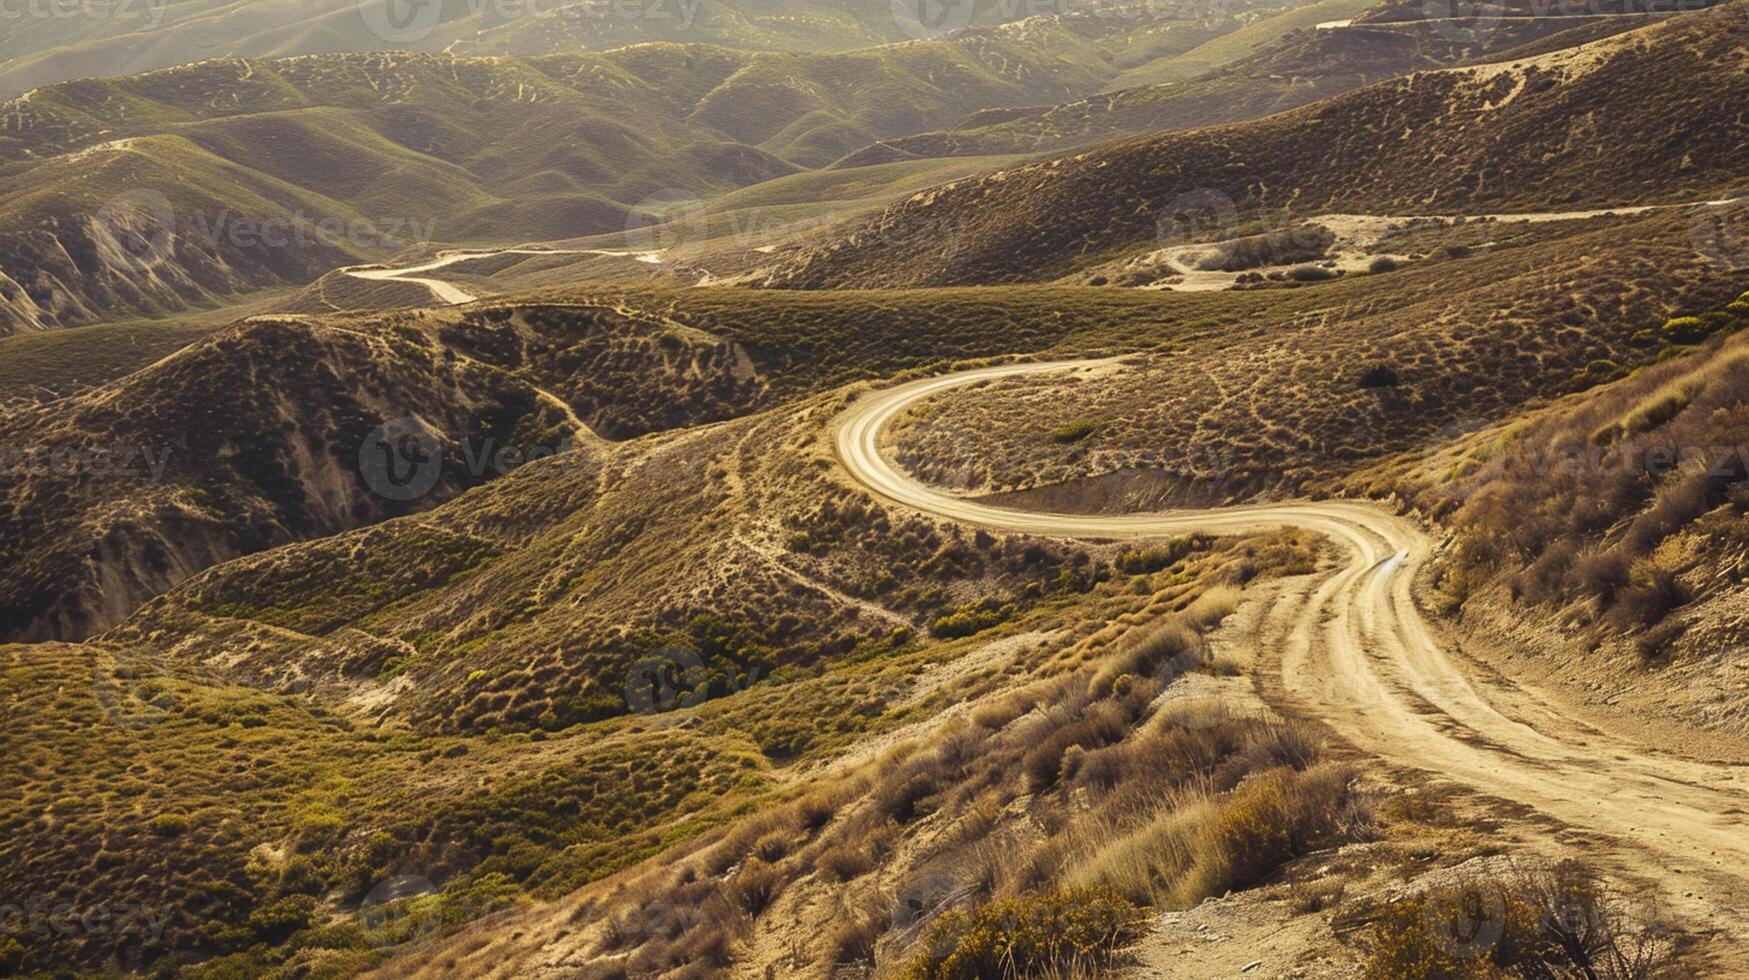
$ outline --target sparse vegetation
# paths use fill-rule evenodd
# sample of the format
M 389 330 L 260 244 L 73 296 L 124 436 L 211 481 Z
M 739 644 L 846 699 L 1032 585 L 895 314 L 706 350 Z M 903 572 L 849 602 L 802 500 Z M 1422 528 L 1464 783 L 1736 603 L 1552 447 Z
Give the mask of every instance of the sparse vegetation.
M 1498 976 L 1530 978 L 1571 975 L 1606 980 L 1642 980 L 1662 974 L 1674 952 L 1671 936 L 1660 924 L 1609 891 L 1588 868 L 1570 860 L 1548 868 L 1517 867 L 1495 874 L 1473 871 L 1453 885 L 1391 903 L 1382 910 L 1365 975 L 1368 980 L 1456 980 Z

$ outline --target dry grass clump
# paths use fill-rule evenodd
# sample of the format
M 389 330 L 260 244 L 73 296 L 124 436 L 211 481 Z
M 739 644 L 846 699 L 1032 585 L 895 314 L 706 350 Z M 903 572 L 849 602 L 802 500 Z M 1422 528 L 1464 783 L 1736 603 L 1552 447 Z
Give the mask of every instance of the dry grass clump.
M 1110 891 L 1083 890 L 1000 900 L 942 916 L 921 943 L 925 950 L 911 961 L 900 975 L 905 980 L 981 980 L 998 977 L 1090 977 L 1104 975 L 1146 931 L 1146 912 Z
M 1096 697 L 1111 696 L 1122 677 L 1148 678 L 1167 683 L 1180 674 L 1205 666 L 1210 662 L 1210 653 L 1202 634 L 1216 626 L 1237 607 L 1240 590 L 1230 586 L 1216 586 L 1207 590 L 1180 612 L 1167 616 L 1151 627 L 1126 636 L 1116 644 L 1116 649 L 1093 674 L 1089 683 L 1090 693 Z
M 1569 861 L 1547 868 L 1516 868 L 1502 875 L 1473 875 L 1453 884 L 1386 905 L 1374 929 L 1365 980 L 1457 980 L 1504 977 L 1528 978 L 1583 977 L 1593 980 L 1640 980 L 1657 975 L 1674 957 L 1673 935 L 1650 914 L 1627 905 L 1582 864 Z
M 1097 696 L 1112 693 L 1119 679 L 1126 676 L 1149 677 L 1164 675 L 1167 679 L 1190 670 L 1201 663 L 1206 655 L 1202 637 L 1189 623 L 1178 617 L 1170 617 L 1132 639 L 1126 639 L 1093 676 L 1090 682 L 1090 690 Z
M 1346 893 L 1346 883 L 1336 878 L 1325 878 L 1308 881 L 1296 882 L 1289 886 L 1287 897 L 1290 907 L 1299 914 L 1309 914 L 1324 911 L 1339 905 Z
M 1344 765 L 1326 764 L 1301 772 L 1284 766 L 1252 777 L 1225 796 L 1204 795 L 1193 789 L 1175 799 L 1171 808 L 1098 849 L 1069 877 L 1074 884 L 1104 883 L 1129 899 L 1155 906 L 1188 907 L 1209 897 L 1260 884 L 1288 861 L 1312 851 L 1357 839 L 1371 826 L 1371 813 L 1364 799 L 1352 789 L 1354 773 Z

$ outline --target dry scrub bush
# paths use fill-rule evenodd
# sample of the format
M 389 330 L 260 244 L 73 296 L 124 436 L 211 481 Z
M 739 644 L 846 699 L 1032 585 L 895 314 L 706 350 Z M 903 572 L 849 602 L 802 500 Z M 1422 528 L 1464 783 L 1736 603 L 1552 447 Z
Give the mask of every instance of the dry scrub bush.
M 1577 862 L 1564 862 L 1551 868 L 1513 871 L 1501 876 L 1480 876 L 1392 903 L 1383 909 L 1373 933 L 1365 980 L 1460 980 L 1503 977 L 1541 978 L 1582 977 L 1592 980 L 1643 980 L 1659 973 L 1673 958 L 1673 935 L 1652 917 L 1645 917 L 1612 895 L 1593 873 Z
M 1166 619 L 1148 631 L 1132 639 L 1127 637 L 1094 674 L 1090 682 L 1090 692 L 1096 697 L 1109 696 L 1120 677 L 1127 675 L 1146 677 L 1183 673 L 1201 661 L 1203 653 L 1203 639 L 1193 627 L 1175 615 Z
M 873 954 L 915 957 L 914 976 L 1076 975 L 1105 969 L 1127 941 L 1127 917 L 1143 905 L 1181 904 L 1268 879 L 1286 860 L 1366 834 L 1368 818 L 1345 769 L 1320 763 L 1317 741 L 1295 726 L 1199 715 L 1189 727 L 1161 708 L 1155 666 L 1181 652 L 1203 650 L 1197 627 L 1215 624 L 1234 606 L 1235 592 L 1219 588 L 1156 626 L 1121 637 L 1105 659 L 995 699 L 971 715 L 885 753 L 866 778 L 750 818 L 697 851 L 700 880 L 667 879 L 642 897 L 706 910 L 699 934 L 623 941 L 637 962 L 670 969 L 684 950 L 712 957 L 745 941 L 757 916 L 788 888 L 824 888 L 862 903 L 818 937 L 818 955 L 845 964 L 866 963 Z M 947 931 L 892 927 L 870 902 L 913 877 L 943 872 L 957 881 L 954 903 L 986 902 L 974 912 L 961 912 Z M 1072 909 L 1062 890 L 1075 888 L 1087 907 Z
M 1076 884 L 1106 884 L 1133 901 L 1159 906 L 1188 907 L 1208 898 L 1262 883 L 1291 859 L 1364 836 L 1372 821 L 1368 804 L 1351 789 L 1352 770 L 1328 763 L 1300 773 L 1290 768 L 1273 769 L 1246 781 L 1226 796 L 1183 802 L 1131 832 L 1112 841 L 1079 866 L 1069 879 Z
M 922 942 L 925 951 L 911 961 L 901 975 L 906 980 L 982 980 L 1011 977 L 1089 977 L 1103 975 L 1146 931 L 1146 915 L 1139 907 L 1108 891 L 1089 890 L 1002 900 L 978 907 L 970 912 L 951 912 L 939 919 Z

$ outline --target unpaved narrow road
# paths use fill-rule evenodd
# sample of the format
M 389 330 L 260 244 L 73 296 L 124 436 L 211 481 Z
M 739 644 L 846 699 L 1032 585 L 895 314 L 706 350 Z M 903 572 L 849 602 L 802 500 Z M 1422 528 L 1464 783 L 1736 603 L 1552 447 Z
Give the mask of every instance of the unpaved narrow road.
M 841 416 L 834 434 L 838 455 L 850 474 L 883 498 L 930 514 L 983 528 L 1042 535 L 1123 539 L 1201 532 L 1228 534 L 1291 526 L 1326 535 L 1346 556 L 1339 566 L 1280 596 L 1255 640 L 1279 674 L 1279 695 L 1291 709 L 1314 716 L 1362 751 L 1401 765 L 1433 772 L 1488 794 L 1523 804 L 1582 835 L 1586 855 L 1636 885 L 1658 887 L 1662 905 L 1695 926 L 1743 939 L 1749 930 L 1749 845 L 1749 774 L 1742 768 L 1678 759 L 1586 726 L 1535 692 L 1476 670 L 1423 618 L 1411 590 L 1416 571 L 1431 555 L 1433 543 L 1417 525 L 1378 505 L 1357 501 L 1302 502 L 1108 516 L 1032 513 L 989 506 L 930 489 L 897 470 L 881 451 L 882 430 L 910 404 L 957 388 L 1002 377 L 1053 372 L 1086 375 L 1122 370 L 1114 360 L 1003 365 L 919 381 L 865 394 Z
M 421 265 L 405 268 L 350 267 L 340 270 L 353 278 L 372 281 L 400 281 L 425 286 L 437 301 L 451 305 L 460 305 L 475 301 L 478 297 L 467 290 L 441 279 L 421 276 L 420 273 L 433 272 L 464 262 L 501 255 L 587 255 L 621 256 L 648 263 L 660 262 L 660 252 L 636 252 L 596 249 L 511 248 L 503 249 L 442 251 L 436 259 Z

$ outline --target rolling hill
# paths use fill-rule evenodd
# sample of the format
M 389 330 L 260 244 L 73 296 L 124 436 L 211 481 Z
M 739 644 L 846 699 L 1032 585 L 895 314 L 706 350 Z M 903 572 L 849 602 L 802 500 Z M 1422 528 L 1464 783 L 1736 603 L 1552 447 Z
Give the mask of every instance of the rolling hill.
M 1743 64 L 1740 2 L 1552 53 L 1500 64 L 1419 73 L 1266 119 L 1139 139 L 952 184 L 920 194 L 775 268 L 764 282 L 786 288 L 908 286 L 1035 281 L 1056 278 L 1090 262 L 1177 241 L 1187 223 L 1236 225 L 1265 211 L 1278 217 L 1334 211 L 1408 215 L 1578 209 L 1723 197 L 1749 168 L 1741 140 L 1744 75 L 1729 67 Z M 1622 102 L 1619 91 L 1654 80 L 1664 96 Z M 1718 84 L 1685 86 L 1683 78 L 1718 74 Z
M 396 50 L 487 55 L 532 55 L 610 49 L 657 41 L 715 44 L 751 50 L 836 51 L 910 39 L 885 3 L 862 2 L 813 10 L 803 17 L 769 0 L 649 3 L 593 8 L 553 6 L 537 3 L 473 4 L 449 3 L 398 9 L 387 3 L 334 0 L 240 4 L 218 0 L 185 0 L 175 3 L 116 4 L 98 8 L 110 16 L 22 16 L 11 18 L 7 34 L 0 41 L 0 94 L 8 95 L 78 77 L 137 73 L 222 57 L 265 58 L 315 54 Z
M 406 54 L 319 55 L 273 61 L 218 60 L 124 78 L 69 82 L 33 91 L 0 106 L 0 227 L 10 252 L 0 258 L 0 331 L 92 323 L 97 311 L 155 315 L 269 287 L 303 284 L 325 270 L 432 242 L 507 243 L 600 235 L 647 223 L 671 200 L 704 198 L 826 164 L 866 144 L 952 124 L 982 108 L 1060 100 L 1095 91 L 1124 66 L 1123 50 L 1185 33 L 1184 48 L 1237 25 L 1235 21 L 1040 18 L 1013 25 L 964 31 L 953 37 L 829 55 L 748 52 L 701 45 L 649 44 L 604 53 L 515 59 Z M 142 282 L 128 282 L 138 261 L 103 262 L 104 237 L 147 252 Z M 135 197 L 108 211 L 93 187 L 114 187 L 121 171 Z

